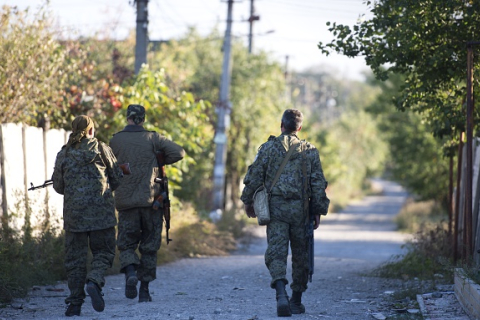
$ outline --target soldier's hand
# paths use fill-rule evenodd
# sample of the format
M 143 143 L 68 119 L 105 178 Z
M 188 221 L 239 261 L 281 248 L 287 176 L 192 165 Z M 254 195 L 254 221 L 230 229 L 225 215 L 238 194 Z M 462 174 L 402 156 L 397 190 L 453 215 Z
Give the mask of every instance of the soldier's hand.
M 246 213 L 249 218 L 256 218 L 256 213 L 255 215 L 253 204 L 249 204 L 244 206 L 245 210 Z
M 314 230 L 315 230 L 319 227 L 320 223 L 320 215 L 315 215 L 314 218 L 315 219 L 314 224 Z

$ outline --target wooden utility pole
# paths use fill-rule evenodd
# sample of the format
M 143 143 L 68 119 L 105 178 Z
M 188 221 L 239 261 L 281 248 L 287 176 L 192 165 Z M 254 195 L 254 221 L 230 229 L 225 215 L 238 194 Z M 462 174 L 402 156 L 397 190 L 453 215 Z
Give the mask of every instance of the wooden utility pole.
M 472 150 L 473 144 L 473 132 L 474 124 L 473 119 L 474 111 L 473 88 L 473 59 L 474 61 L 473 47 L 476 42 L 467 43 L 467 113 L 466 117 L 467 121 L 466 125 L 467 145 L 467 158 L 466 160 L 467 166 L 465 178 L 466 184 L 465 204 L 466 202 L 465 218 L 464 239 L 466 252 L 466 259 L 469 260 L 473 252 L 472 229 L 472 206 L 473 202 L 472 197 L 472 186 L 473 178 L 472 180 L 473 166 L 473 154 Z
M 143 64 L 147 64 L 147 56 L 148 34 L 148 0 L 135 0 L 137 10 L 136 27 L 136 35 L 135 58 L 135 74 L 138 74 Z
M 230 116 L 231 104 L 229 100 L 229 95 L 231 75 L 231 36 L 232 22 L 233 0 L 228 0 L 227 21 L 223 49 L 223 62 L 220 89 L 220 94 L 216 109 L 217 117 L 217 123 L 214 141 L 216 145 L 215 156 L 215 160 L 213 174 L 213 205 L 211 217 L 220 218 L 225 206 L 225 176 L 226 166 L 227 144 L 227 131 L 230 121 Z
M 251 53 L 252 53 L 253 47 L 253 22 L 256 21 L 260 20 L 260 16 L 256 15 L 255 14 L 254 4 L 254 0 L 250 0 L 250 16 L 248 20 L 249 22 L 249 47 L 248 52 Z

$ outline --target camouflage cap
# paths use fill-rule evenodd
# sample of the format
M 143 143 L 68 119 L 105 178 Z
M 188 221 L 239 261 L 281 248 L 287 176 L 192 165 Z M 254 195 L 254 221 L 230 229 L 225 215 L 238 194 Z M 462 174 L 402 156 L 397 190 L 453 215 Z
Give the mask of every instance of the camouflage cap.
M 127 118 L 137 117 L 141 118 L 145 117 L 145 109 L 143 106 L 136 104 L 132 104 L 128 106 L 127 111 Z

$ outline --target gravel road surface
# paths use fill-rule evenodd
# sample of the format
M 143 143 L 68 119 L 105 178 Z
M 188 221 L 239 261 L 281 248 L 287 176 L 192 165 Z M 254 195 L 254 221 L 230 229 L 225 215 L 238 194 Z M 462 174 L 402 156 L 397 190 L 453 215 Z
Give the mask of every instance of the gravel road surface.
M 276 310 L 275 291 L 269 288 L 270 277 L 264 263 L 263 255 L 266 248 L 265 227 L 254 227 L 251 236 L 243 241 L 238 251 L 226 257 L 191 258 L 158 267 L 156 280 L 150 284 L 153 303 L 142 303 L 124 298 L 124 275 L 108 276 L 104 290 L 106 306 L 104 312 L 98 313 L 93 310 L 88 295 L 80 316 L 71 319 L 118 319 L 141 320 L 147 319 L 216 320 L 224 319 L 245 320 L 277 319 Z M 394 290 L 394 284 L 388 280 L 363 276 L 362 273 L 369 270 L 388 260 L 391 256 L 402 252 L 401 246 L 409 236 L 395 232 L 393 219 L 405 202 L 407 194 L 401 187 L 394 183 L 382 180 L 374 180 L 375 185 L 383 191 L 380 195 L 370 196 L 352 204 L 339 213 L 332 213 L 322 219 L 319 229 L 315 231 L 315 273 L 303 300 L 306 307 L 306 315 L 293 315 L 291 319 L 335 319 L 348 320 L 371 319 L 384 308 L 385 295 Z M 66 319 L 64 299 L 69 292 L 64 282 L 52 287 L 35 287 L 27 299 L 17 300 L 0 311 L 0 319 Z

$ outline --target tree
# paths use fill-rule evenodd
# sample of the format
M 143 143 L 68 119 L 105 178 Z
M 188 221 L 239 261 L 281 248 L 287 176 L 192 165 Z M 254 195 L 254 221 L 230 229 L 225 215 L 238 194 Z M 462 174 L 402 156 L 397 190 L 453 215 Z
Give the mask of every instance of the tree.
M 0 21 L 1 36 L 0 41 L 0 119 L 1 123 L 10 122 L 23 122 L 30 125 L 36 126 L 41 119 L 47 117 L 54 122 L 61 119 L 66 110 L 64 100 L 63 89 L 67 86 L 68 75 L 78 68 L 77 60 L 69 58 L 68 49 L 64 48 L 54 38 L 54 34 L 45 13 L 39 12 L 32 21 L 27 11 L 18 11 L 14 8 L 3 6 Z
M 456 0 L 435 0 L 415 1 L 382 0 L 378 1 L 365 1 L 373 17 L 351 27 L 334 23 L 330 30 L 336 38 L 327 44 L 319 43 L 319 47 L 325 55 L 335 51 L 350 57 L 363 56 L 378 79 L 385 80 L 390 73 L 405 74 L 405 81 L 394 101 L 398 109 L 403 110 L 409 108 L 420 113 L 427 122 L 434 135 L 441 138 L 446 137 L 455 139 L 459 133 L 465 130 L 465 119 L 462 101 L 466 94 L 465 84 L 466 76 L 466 42 L 478 40 L 477 27 L 480 22 L 480 3 L 474 1 Z M 475 118 L 478 119 L 479 112 L 475 111 Z M 474 86 L 478 86 L 479 81 L 475 80 Z
M 232 103 L 231 122 L 228 132 L 228 141 L 226 178 L 227 192 L 234 208 L 239 200 L 241 180 L 253 158 L 258 147 L 272 134 L 279 134 L 280 116 L 286 105 L 284 98 L 285 83 L 282 68 L 265 53 L 249 54 L 247 49 L 239 39 L 232 42 L 232 75 L 230 93 L 230 99 Z M 195 29 L 191 29 L 186 35 L 181 38 L 162 45 L 159 51 L 151 53 L 149 60 L 151 69 L 166 69 L 166 82 L 172 90 L 178 92 L 185 90 L 191 91 L 195 98 L 206 100 L 211 102 L 204 111 L 208 117 L 212 130 L 216 122 L 215 104 L 218 100 L 223 56 L 221 51 L 223 39 L 219 32 L 215 31 L 206 36 L 200 36 Z M 186 198 L 196 199 L 200 208 L 208 212 L 210 208 L 210 192 L 213 167 L 213 141 L 209 139 L 209 143 L 202 154 L 196 161 L 196 170 L 185 180 L 182 191 Z M 200 199 L 204 199 L 202 203 L 198 203 Z
M 397 112 L 391 101 L 392 97 L 396 95 L 404 81 L 404 76 L 392 75 L 385 81 L 380 81 L 370 78 L 369 82 L 380 88 L 381 92 L 366 110 L 376 118 L 379 129 L 389 148 L 389 159 L 387 163 L 387 170 L 395 180 L 400 182 L 408 191 L 417 196 L 421 200 L 433 200 L 447 210 L 448 206 L 448 196 L 449 160 L 445 155 L 445 150 L 442 150 L 442 145 L 445 141 L 432 136 L 430 126 L 422 120 L 420 115 L 408 109 L 402 112 Z

